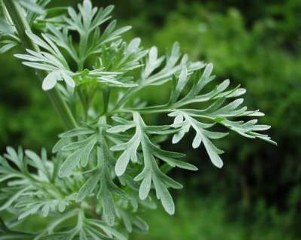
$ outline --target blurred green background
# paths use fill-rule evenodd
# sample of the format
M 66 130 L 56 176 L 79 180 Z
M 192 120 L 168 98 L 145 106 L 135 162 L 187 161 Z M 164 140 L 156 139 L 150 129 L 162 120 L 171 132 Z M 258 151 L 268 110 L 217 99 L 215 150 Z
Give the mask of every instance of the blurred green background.
M 137 235 L 132 239 L 218 240 L 291 240 L 301 240 L 301 98 L 301 0 L 210 0 L 206 1 L 186 0 L 93 0 L 94 4 L 101 6 L 112 4 L 117 5 L 114 15 L 119 21 L 120 25 L 132 25 L 133 29 L 125 38 L 141 37 L 146 47 L 157 45 L 162 53 L 169 49 L 175 41 L 180 42 L 183 52 L 187 53 L 194 59 L 213 63 L 218 80 L 230 78 L 233 84 L 240 84 L 248 90 L 246 97 L 247 105 L 255 109 L 259 108 L 267 114 L 262 121 L 273 126 L 269 133 L 278 144 L 278 148 L 259 141 L 246 140 L 234 134 L 219 144 L 226 152 L 223 157 L 226 165 L 221 170 L 213 167 L 202 149 L 192 151 L 188 143 L 176 146 L 188 154 L 188 159 L 201 169 L 196 173 L 177 171 L 173 172 L 176 178 L 184 183 L 185 189 L 176 193 L 177 211 L 176 215 L 171 217 L 164 213 L 162 209 L 144 213 L 146 219 L 150 224 L 150 233 L 146 235 Z M 3 153 L 6 145 L 17 146 L 38 150 L 43 146 L 50 148 L 55 143 L 57 134 L 62 130 L 62 126 L 50 104 L 31 71 L 25 68 L 10 53 L 0 56 L 0 149 Z M 55 0 L 50 3 L 56 6 L 75 4 L 80 1 Z M 149 96 L 150 101 L 157 101 L 165 96 Z

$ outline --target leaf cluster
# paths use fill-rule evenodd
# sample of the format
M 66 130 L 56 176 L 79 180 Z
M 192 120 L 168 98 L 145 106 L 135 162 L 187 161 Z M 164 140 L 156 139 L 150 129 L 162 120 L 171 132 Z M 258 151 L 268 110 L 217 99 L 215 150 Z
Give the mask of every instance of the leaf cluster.
M 247 91 L 239 86 L 231 89 L 229 80 L 218 83 L 212 73 L 213 65 L 200 62 L 191 62 L 187 55 L 181 54 L 179 46 L 176 42 L 171 51 L 165 55 L 159 56 L 157 48 L 144 49 L 140 44 L 140 39 L 136 38 L 129 42 L 124 41 L 121 36 L 129 27 L 118 28 L 115 20 L 109 20 L 113 6 L 99 9 L 92 6 L 90 0 L 84 0 L 77 10 L 69 7 L 65 14 L 58 13 L 57 18 L 52 19 L 39 30 L 25 32 L 37 49 L 26 49 L 25 53 L 15 55 L 27 66 L 45 74 L 42 85 L 43 90 L 48 91 L 56 87 L 65 99 L 76 121 L 76 127 L 59 135 L 59 140 L 53 148 L 51 161 L 47 159 L 46 151 L 42 150 L 41 157 L 30 151 L 14 150 L 9 147 L 0 164 L 0 182 L 5 185 L 0 192 L 0 200 L 4 202 L 1 209 L 15 214 L 16 218 L 10 221 L 9 227 L 12 228 L 32 215 L 37 215 L 47 218 L 49 223 L 42 229 L 33 233 L 34 239 L 126 239 L 129 232 L 136 231 L 147 231 L 147 226 L 143 220 L 139 218 L 139 212 L 146 208 L 153 208 L 156 202 L 155 197 L 159 200 L 167 213 L 174 214 L 175 206 L 170 190 L 183 188 L 181 184 L 169 176 L 168 172 L 176 167 L 196 172 L 197 167 L 187 162 L 185 154 L 162 148 L 161 142 L 171 138 L 174 145 L 180 142 L 191 130 L 196 134 L 191 143 L 194 149 L 203 145 L 210 159 L 215 166 L 222 167 L 223 163 L 220 155 L 224 152 L 217 147 L 215 141 L 227 136 L 229 130 L 248 138 L 257 138 L 273 143 L 269 137 L 262 133 L 270 126 L 257 124 L 257 118 L 264 115 L 259 111 L 250 111 L 243 104 L 242 96 Z M 150 104 L 138 94 L 149 87 L 168 89 L 169 100 L 158 104 Z M 165 124 L 150 122 L 148 116 L 156 117 L 163 116 L 168 120 Z M 42 17 L 31 18 L 30 22 L 32 26 L 47 20 L 47 11 Z M 39 9 L 23 5 L 27 10 L 28 17 L 39 12 Z M 9 28 L 6 22 L 3 26 L 11 30 L 11 35 L 18 38 L 14 28 Z

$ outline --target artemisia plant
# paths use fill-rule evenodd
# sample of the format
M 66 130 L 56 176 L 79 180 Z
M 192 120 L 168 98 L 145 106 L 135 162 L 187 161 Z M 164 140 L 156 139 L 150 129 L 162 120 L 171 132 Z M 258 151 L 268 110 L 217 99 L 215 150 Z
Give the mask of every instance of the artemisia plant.
M 188 162 L 183 153 L 163 149 L 160 143 L 169 139 L 175 144 L 181 141 L 188 132 L 194 132 L 194 138 L 190 140 L 194 149 L 203 145 L 212 163 L 219 168 L 223 165 L 220 155 L 224 152 L 215 145 L 216 140 L 226 137 L 230 130 L 248 138 L 257 138 L 273 143 L 268 136 L 262 133 L 270 126 L 257 124 L 257 118 L 264 115 L 259 111 L 250 111 L 243 104 L 242 96 L 247 91 L 240 87 L 230 87 L 230 81 L 215 82 L 212 64 L 190 61 L 187 55 L 182 55 L 177 42 L 165 56 L 159 56 L 157 47 L 146 49 L 141 47 L 139 37 L 127 42 L 121 37 L 130 27 L 117 27 L 116 21 L 111 19 L 112 6 L 101 8 L 93 7 L 89 0 L 85 0 L 76 8 L 47 8 L 48 0 L 3 0 L 0 28 L 2 46 L 1 53 L 16 47 L 19 54 L 14 55 L 25 65 L 35 70 L 37 79 L 41 80 L 41 87 L 46 92 L 66 127 L 66 131 L 59 135 L 59 140 L 50 153 L 43 149 L 40 154 L 28 150 L 7 148 L 7 152 L 0 159 L 0 176 L 1 188 L 0 193 L 1 209 L 4 217 L 0 227 L 1 239 L 27 240 L 50 239 L 81 239 L 127 239 L 131 231 L 148 231 L 147 225 L 138 215 L 144 208 L 151 208 L 160 202 L 167 213 L 174 214 L 176 208 L 169 189 L 179 189 L 183 186 L 168 175 L 169 170 L 176 167 L 196 172 L 196 167 Z M 157 105 L 145 101 L 139 92 L 149 88 L 165 88 L 168 100 Z M 22 228 L 32 215 L 47 220 L 32 232 Z M 155 119 L 158 115 L 167 117 L 164 124 L 153 123 L 148 119 Z

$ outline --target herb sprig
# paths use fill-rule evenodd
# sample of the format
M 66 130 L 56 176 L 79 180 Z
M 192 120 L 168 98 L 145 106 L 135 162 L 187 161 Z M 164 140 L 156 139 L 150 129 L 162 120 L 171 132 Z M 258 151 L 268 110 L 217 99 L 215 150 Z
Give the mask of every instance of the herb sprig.
M 1 52 L 7 51 L 26 40 L 25 52 L 15 55 L 25 65 L 36 70 L 42 82 L 42 89 L 49 93 L 56 91 L 52 99 L 59 113 L 68 123 L 68 130 L 59 135 L 59 139 L 50 155 L 43 149 L 40 155 L 28 150 L 7 148 L 7 152 L 0 160 L 0 199 L 2 203 L 0 210 L 13 213 L 14 217 L 6 221 L 8 227 L 1 227 L 1 239 L 46 239 L 127 239 L 129 233 L 135 230 L 148 231 L 147 225 L 138 215 L 145 208 L 153 208 L 158 199 L 167 213 L 174 214 L 175 208 L 170 189 L 181 189 L 182 185 L 170 177 L 165 169 L 179 168 L 196 171 L 197 167 L 187 162 L 183 153 L 163 149 L 161 144 L 162 138 L 169 138 L 174 145 L 180 142 L 188 132 L 192 131 L 196 134 L 192 140 L 192 148 L 204 146 L 210 160 L 216 167 L 222 167 L 221 150 L 215 144 L 216 140 L 226 137 L 230 130 L 248 138 L 258 138 L 274 144 L 269 136 L 263 133 L 270 126 L 257 124 L 257 118 L 264 115 L 259 111 L 250 111 L 243 104 L 243 96 L 246 91 L 239 86 L 231 88 L 229 79 L 219 83 L 212 74 L 213 65 L 201 62 L 191 62 L 187 56 L 180 53 L 179 45 L 175 43 L 170 53 L 160 56 L 156 47 L 146 49 L 141 46 L 139 37 L 127 43 L 121 35 L 130 29 L 129 26 L 118 28 L 115 20 L 111 20 L 112 6 L 98 9 L 87 0 L 78 5 L 78 9 L 68 8 L 65 13 L 57 10 L 57 17 L 52 17 L 57 9 L 46 9 L 48 0 L 22 1 L 4 1 L 0 29 L 2 44 Z M 151 88 L 165 88 L 169 97 L 168 101 L 155 105 L 138 98 L 141 90 Z M 32 233 L 21 233 L 12 231 L 30 218 L 31 214 L 47 219 L 45 226 Z M 149 121 L 148 115 L 154 117 L 165 115 L 170 123 L 158 124 Z M 51 10 L 51 19 L 47 14 Z

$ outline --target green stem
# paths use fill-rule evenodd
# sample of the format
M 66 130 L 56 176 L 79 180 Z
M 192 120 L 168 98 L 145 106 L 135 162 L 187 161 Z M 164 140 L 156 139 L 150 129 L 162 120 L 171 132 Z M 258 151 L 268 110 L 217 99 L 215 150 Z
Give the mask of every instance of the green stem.
M 40 51 L 39 47 L 31 41 L 27 35 L 26 36 L 26 31 L 32 31 L 23 13 L 21 8 L 17 2 L 13 0 L 3 0 L 4 3 L 15 26 L 24 49 L 32 49 L 36 51 Z M 46 92 L 49 98 L 57 112 L 64 124 L 67 129 L 76 128 L 77 124 L 73 115 L 70 109 L 67 104 L 63 99 L 57 88 Z M 37 75 L 42 82 L 46 73 L 42 71 L 37 71 Z
M 140 90 L 140 87 L 136 87 L 138 88 L 133 88 L 127 91 L 121 98 L 117 103 L 114 108 L 113 110 L 119 109 L 120 108 L 125 105 L 125 103 L 129 100 L 131 96 Z
M 103 91 L 103 111 L 102 115 L 106 114 L 108 110 L 110 97 L 111 92 L 110 89 L 106 88 Z
M 89 104 L 86 96 L 84 92 L 84 89 L 80 89 L 79 87 L 78 91 L 79 99 L 80 99 L 83 111 L 83 112 L 84 121 L 87 121 L 88 115 Z

